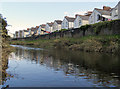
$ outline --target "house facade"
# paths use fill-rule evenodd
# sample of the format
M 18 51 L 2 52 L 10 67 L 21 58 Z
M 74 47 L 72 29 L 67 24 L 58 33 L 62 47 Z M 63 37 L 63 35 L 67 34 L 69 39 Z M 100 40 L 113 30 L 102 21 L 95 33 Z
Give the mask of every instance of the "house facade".
M 32 27 L 31 30 L 31 36 L 33 36 L 35 34 L 36 30 L 36 28 Z
M 27 28 L 28 34 L 29 32 L 28 37 L 32 36 L 31 35 L 31 28 Z
M 120 19 L 120 0 L 119 2 L 113 9 L 112 7 L 111 14 L 111 18 L 112 20 L 119 19 Z
M 43 24 L 39 26 L 38 31 L 38 35 L 43 35 L 45 30 L 45 26 L 47 25 Z
M 36 26 L 34 29 L 34 35 L 36 36 L 40 34 L 38 34 L 39 30 L 38 32 L 39 26 Z
M 23 30 L 23 36 L 25 37 L 29 37 L 29 31 L 27 30 Z
M 62 29 L 70 29 L 74 28 L 74 22 L 75 18 L 71 17 L 65 16 L 63 21 L 62 22 Z
M 32 28 L 28 28 L 29 33 L 29 37 L 33 35 L 34 33 L 35 28 L 33 26 Z
M 74 21 L 74 28 L 78 28 L 82 26 L 83 25 L 89 24 L 89 16 L 82 15 L 78 15 L 78 14 L 74 17 L 76 17 Z
M 61 20 L 55 20 L 53 26 L 53 32 L 56 31 L 57 31 L 61 30 L 62 22 Z
M 15 33 L 15 38 L 18 38 L 19 36 L 19 32 L 17 30 Z
M 18 33 L 18 38 L 23 38 L 24 37 L 23 32 L 23 30 L 19 30 Z
M 103 9 L 100 9 L 96 8 L 92 11 L 94 12 L 89 16 L 89 24 L 92 24 L 97 23 L 103 21 L 109 21 L 107 20 L 111 19 L 110 12 L 111 9 L 109 8 L 108 10 L 107 7 L 103 7 Z
M 47 23 L 45 27 L 46 35 L 48 31 L 48 33 L 54 32 L 53 31 L 53 25 L 52 27 L 53 23 L 52 21 L 51 23 Z

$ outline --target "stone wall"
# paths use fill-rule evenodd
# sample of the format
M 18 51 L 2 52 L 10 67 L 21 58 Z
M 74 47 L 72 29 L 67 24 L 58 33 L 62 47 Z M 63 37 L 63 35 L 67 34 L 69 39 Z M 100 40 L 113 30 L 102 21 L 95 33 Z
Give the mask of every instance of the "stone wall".
M 58 32 L 55 32 L 48 34 L 36 36 L 23 38 L 17 38 L 15 39 L 15 38 L 11 40 L 30 40 L 43 39 L 56 39 L 66 37 L 74 37 L 74 38 L 86 36 L 93 35 L 91 36 L 96 35 L 113 35 L 120 34 L 120 20 L 115 20 L 113 21 L 101 22 L 96 24 L 85 26 L 87 25 L 83 26 L 84 28 L 85 29 L 81 28 L 83 27 L 74 29 Z

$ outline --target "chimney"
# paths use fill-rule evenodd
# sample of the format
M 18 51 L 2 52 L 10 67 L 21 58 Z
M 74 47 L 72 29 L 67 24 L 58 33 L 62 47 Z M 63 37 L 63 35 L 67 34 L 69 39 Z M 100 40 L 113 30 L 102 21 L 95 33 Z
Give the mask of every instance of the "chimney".
M 103 10 L 109 11 L 110 9 L 111 11 L 111 7 L 105 6 L 103 6 Z
M 77 13 L 75 16 L 75 19 L 78 15 Z
M 29 28 L 26 29 L 29 30 Z

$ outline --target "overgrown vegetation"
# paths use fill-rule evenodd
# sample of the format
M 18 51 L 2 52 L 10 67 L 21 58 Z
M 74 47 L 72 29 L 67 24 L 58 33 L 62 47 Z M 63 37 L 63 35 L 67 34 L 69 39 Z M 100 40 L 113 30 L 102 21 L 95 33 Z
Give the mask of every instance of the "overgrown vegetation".
M 84 25 L 80 27 L 80 30 L 86 31 L 87 30 L 90 28 L 92 28 L 97 36 L 103 28 L 108 28 L 110 31 L 112 28 L 113 23 L 120 21 L 120 20 L 113 20 L 111 21 L 106 21 L 93 24 L 89 25 L 91 24 Z
M 44 40 L 40 39 L 38 40 L 34 40 L 18 41 L 14 41 L 10 42 L 10 44 L 19 45 L 30 45 L 35 47 L 48 48 L 54 47 L 57 48 L 64 48 L 74 50 L 80 50 L 88 52 L 109 52 L 114 53 L 119 51 L 120 47 L 120 35 L 109 35 L 105 36 L 87 36 L 79 38 L 64 38 L 56 39 Z
M 55 32 L 61 32 L 69 30 L 67 29 L 63 29 L 54 31 Z

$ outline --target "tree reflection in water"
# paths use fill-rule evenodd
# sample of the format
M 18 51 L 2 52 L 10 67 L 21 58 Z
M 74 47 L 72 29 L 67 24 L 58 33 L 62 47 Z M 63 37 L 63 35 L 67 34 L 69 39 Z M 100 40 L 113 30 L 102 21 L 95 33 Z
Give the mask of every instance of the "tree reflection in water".
M 18 48 L 17 47 L 16 51 L 11 54 L 12 55 L 9 59 L 9 60 L 13 60 L 14 58 L 17 60 L 27 60 L 37 64 L 44 65 L 49 68 L 54 69 L 54 71 L 63 71 L 66 77 L 67 76 L 74 76 L 77 78 L 88 80 L 88 82 L 90 82 L 94 83 L 94 86 L 114 86 L 119 86 L 120 82 L 120 59 L 119 61 L 120 56 L 118 55 L 107 54 L 93 53 L 89 53 L 66 50 L 62 49 L 44 50 L 29 50 Z

